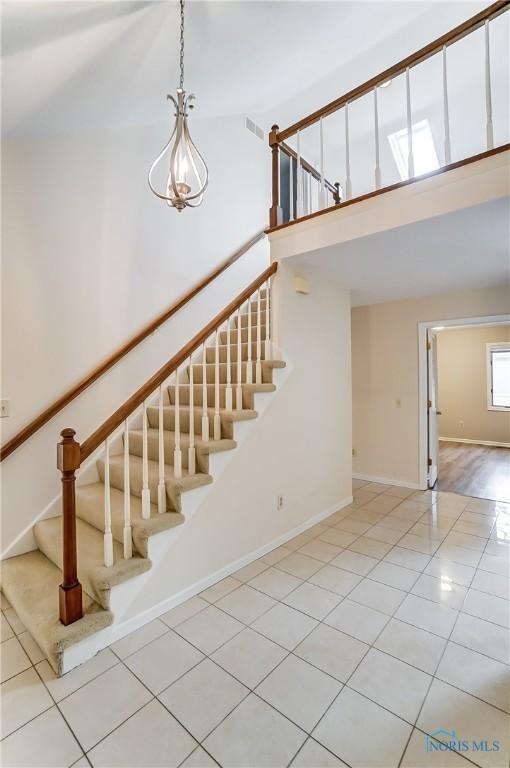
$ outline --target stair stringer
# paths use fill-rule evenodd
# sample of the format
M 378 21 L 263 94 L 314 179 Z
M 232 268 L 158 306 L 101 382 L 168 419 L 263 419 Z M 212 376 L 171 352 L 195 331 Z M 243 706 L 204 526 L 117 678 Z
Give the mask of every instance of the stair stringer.
M 273 373 L 276 390 L 270 393 L 256 392 L 254 404 L 258 419 L 234 422 L 234 437 L 238 448 L 221 453 L 212 453 L 209 457 L 209 473 L 214 479 L 213 484 L 187 491 L 181 495 L 182 511 L 185 518 L 184 524 L 151 536 L 148 541 L 148 557 L 153 565 L 149 571 L 112 587 L 110 594 L 110 609 L 114 617 L 112 625 L 65 650 L 62 663 L 64 673 L 83 662 L 108 645 L 162 614 L 263 554 L 258 550 L 239 559 L 170 594 L 160 595 L 161 599 L 153 601 L 147 599 L 148 587 L 168 565 L 168 560 L 178 540 L 189 533 L 189 526 L 199 511 L 207 515 L 206 503 L 211 490 L 227 469 L 237 449 L 241 448 L 258 426 L 271 404 L 280 394 L 293 371 L 293 366 L 286 359 L 286 368 L 275 369 Z M 282 542 L 268 541 L 263 552 L 269 551 Z M 281 539 L 285 540 L 297 534 L 294 529 Z

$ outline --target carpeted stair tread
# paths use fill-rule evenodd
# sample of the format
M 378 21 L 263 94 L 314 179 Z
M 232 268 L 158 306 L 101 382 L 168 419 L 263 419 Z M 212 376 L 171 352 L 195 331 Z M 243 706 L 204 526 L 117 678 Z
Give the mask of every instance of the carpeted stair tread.
M 77 537 L 77 547 L 78 577 L 84 591 L 100 604 L 106 610 L 109 606 L 109 597 L 111 588 L 150 569 L 152 564 L 148 559 L 135 555 L 129 559 L 124 559 L 122 546 L 118 541 L 114 541 L 114 564 L 110 567 L 104 566 L 103 541 L 103 533 L 80 518 L 76 520 Z M 58 567 L 62 569 L 62 519 L 60 516 L 39 521 L 34 527 L 34 535 L 39 548 L 44 555 Z
M 40 551 L 36 550 L 2 561 L 2 590 L 9 601 L 14 607 L 20 619 L 46 656 L 57 675 L 62 674 L 62 655 L 64 650 L 112 624 L 113 616 L 111 612 L 102 608 L 87 594 L 83 592 L 83 618 L 67 626 L 62 625 L 59 620 L 58 609 L 58 592 L 62 579 L 61 570 Z
M 147 519 L 142 518 L 142 509 L 141 498 L 131 495 L 130 500 L 133 546 L 142 557 L 147 557 L 147 541 L 149 537 L 156 534 L 182 524 L 185 520 L 184 516 L 176 512 L 158 513 L 156 504 L 151 504 L 151 517 Z M 77 516 L 100 531 L 104 533 L 104 498 L 105 490 L 103 482 L 99 482 L 76 487 L 76 502 Z M 114 540 L 123 543 L 124 513 L 124 493 L 116 488 L 110 487 L 111 528 Z
M 227 411 L 225 408 L 220 411 L 221 429 L 222 437 L 228 439 L 233 439 L 234 435 L 234 423 L 256 419 L 258 415 L 256 410 L 251 409 L 247 409 Z M 175 405 L 168 405 L 163 407 L 163 422 L 165 430 L 173 430 L 175 426 Z M 189 433 L 189 406 L 181 404 L 179 408 L 181 434 Z M 157 406 L 149 406 L 147 409 L 149 427 L 158 428 L 159 422 L 159 410 Z M 195 435 L 201 435 L 202 407 L 195 405 L 193 411 L 194 417 Z M 207 408 L 210 421 L 214 418 L 214 408 Z
M 188 474 L 187 469 L 183 468 L 182 478 L 175 478 L 174 468 L 171 464 L 165 463 L 165 482 L 167 494 L 167 512 L 181 512 L 181 494 L 204 486 L 213 483 L 213 478 L 208 474 L 198 472 L 193 475 Z M 130 454 L 129 459 L 130 492 L 141 498 L 142 484 L 142 460 L 140 456 Z M 121 454 L 110 456 L 110 486 L 116 488 L 122 492 L 124 488 L 124 458 Z M 159 461 L 148 460 L 148 484 L 150 491 L 151 499 L 157 499 L 157 489 L 159 481 Z M 97 466 L 101 481 L 104 481 L 104 459 L 100 458 L 97 462 Z
M 243 406 L 252 409 L 254 404 L 254 395 L 258 393 L 275 391 L 276 387 L 273 383 L 241 383 Z M 179 392 L 180 404 L 189 405 L 189 401 L 190 385 L 184 383 L 179 385 Z M 203 384 L 193 384 L 193 389 L 194 405 L 201 405 L 203 402 Z M 211 407 L 215 405 L 215 384 L 206 384 L 207 405 Z M 220 408 L 224 408 L 226 400 L 226 384 L 219 384 L 219 392 Z M 171 404 L 175 404 L 175 387 L 169 387 L 168 390 Z
M 233 327 L 230 331 L 230 341 L 231 345 L 237 344 L 238 332 L 237 328 Z M 244 325 L 241 330 L 241 343 L 248 343 L 248 329 L 247 325 Z M 220 331 L 219 336 L 219 343 L 223 345 L 227 343 L 227 331 Z M 251 338 L 252 344 L 256 339 L 256 330 L 252 325 L 251 332 Z M 265 334 L 263 337 L 263 342 L 265 339 Z
M 237 362 L 238 357 L 237 356 L 238 351 L 237 344 L 231 344 L 228 346 L 226 343 L 218 345 L 219 361 L 221 362 L 226 362 L 227 358 L 227 352 L 230 345 L 230 355 L 231 363 Z M 214 363 L 216 358 L 216 351 L 214 346 L 206 348 L 206 363 Z M 241 361 L 246 362 L 248 355 L 248 345 L 246 341 L 241 344 Z M 254 361 L 257 358 L 256 343 L 257 342 L 252 340 L 252 345 L 251 356 Z M 261 349 L 261 359 L 265 361 L 265 344 L 262 342 Z M 201 361 L 197 359 L 197 364 Z
M 240 314 L 241 327 L 246 327 L 251 323 L 252 328 L 252 335 L 254 328 L 256 333 L 257 321 L 257 313 L 256 308 L 251 310 L 251 316 L 249 317 L 248 312 L 244 312 Z M 261 312 L 261 323 L 262 337 L 265 338 L 265 313 Z M 236 314 L 234 322 L 236 329 L 238 326 L 239 319 Z M 250 323 L 247 321 L 250 319 Z
M 197 471 L 208 473 L 209 467 L 208 458 L 210 454 L 227 451 L 237 448 L 236 440 L 226 439 L 203 441 L 199 435 L 195 435 L 195 452 Z M 147 431 L 147 446 L 149 459 L 157 461 L 159 457 L 159 429 L 150 427 Z M 143 453 L 143 429 L 129 431 L 129 443 L 130 453 L 141 457 Z M 170 430 L 164 430 L 164 454 L 166 462 L 170 464 L 174 464 L 175 432 Z M 188 452 L 190 440 L 190 434 L 180 432 L 181 459 L 183 468 L 188 469 Z
M 277 360 L 261 360 L 262 383 L 273 383 L 272 376 L 273 370 L 285 367 L 285 362 Z M 194 384 L 198 384 L 203 382 L 203 366 L 200 362 L 193 364 L 193 376 Z M 206 379 L 208 383 L 215 384 L 216 366 L 214 361 L 206 364 Z M 226 384 L 228 368 L 226 363 L 219 362 L 218 367 L 219 380 L 220 384 Z M 231 362 L 230 366 L 231 382 L 231 387 L 237 382 L 237 363 Z M 246 384 L 247 370 L 248 366 L 246 361 L 241 361 L 241 381 Z M 252 377 L 252 381 L 255 381 L 256 371 L 256 360 L 251 360 Z

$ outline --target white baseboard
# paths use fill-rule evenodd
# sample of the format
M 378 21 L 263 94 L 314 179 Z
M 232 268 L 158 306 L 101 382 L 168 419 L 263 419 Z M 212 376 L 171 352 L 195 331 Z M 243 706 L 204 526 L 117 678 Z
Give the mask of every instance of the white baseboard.
M 352 494 L 311 518 L 254 551 L 231 563 L 174 595 L 129 619 L 102 630 L 96 634 L 65 650 L 63 656 L 63 674 L 94 656 L 98 651 L 118 640 L 194 596 L 243 567 L 254 561 L 318 523 L 335 512 L 351 504 L 353 500 Z
M 439 442 L 456 442 L 465 444 L 469 444 L 498 447 L 510 448 L 510 443 L 497 442 L 493 441 L 488 441 L 468 439 L 456 438 L 443 437 L 439 437 Z
M 415 483 L 401 480 L 363 474 L 361 473 L 352 473 L 353 479 L 365 480 L 368 482 L 378 483 L 418 490 L 423 490 L 419 483 Z

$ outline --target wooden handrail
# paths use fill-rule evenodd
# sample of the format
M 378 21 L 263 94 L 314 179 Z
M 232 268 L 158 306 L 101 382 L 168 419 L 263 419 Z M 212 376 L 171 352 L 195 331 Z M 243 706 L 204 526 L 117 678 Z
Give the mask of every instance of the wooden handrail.
M 90 456 L 104 441 L 116 429 L 151 395 L 155 392 L 158 386 L 168 378 L 201 344 L 205 342 L 218 327 L 226 320 L 271 276 L 277 271 L 277 262 L 275 262 L 260 275 L 222 311 L 215 317 L 141 387 L 108 419 L 88 438 L 81 444 L 80 453 L 80 463 Z
M 376 87 L 404 72 L 407 68 L 411 68 L 435 54 L 445 46 L 450 45 L 473 31 L 487 20 L 500 14 L 509 6 L 510 0 L 499 0 L 429 44 L 362 84 L 283 130 L 276 133 L 276 141 L 280 144 L 297 132 L 306 128 L 343 107 L 347 103 L 351 102 L 370 92 Z
M 34 419 L 0 447 L 0 462 L 4 460 L 57 414 L 116 364 L 127 354 L 137 346 L 186 305 L 190 301 L 265 236 L 263 229 L 249 240 L 245 244 L 174 303 L 125 343 L 104 361 L 88 374 L 81 379 Z

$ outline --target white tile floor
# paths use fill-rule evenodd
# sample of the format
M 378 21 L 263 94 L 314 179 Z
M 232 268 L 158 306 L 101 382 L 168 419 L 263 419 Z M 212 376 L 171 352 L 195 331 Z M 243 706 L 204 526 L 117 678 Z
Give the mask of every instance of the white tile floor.
M 317 768 L 329 766 L 422 768 L 477 765 L 486 768 L 508 767 L 510 742 L 510 506 L 446 493 L 415 493 L 405 489 L 355 481 L 355 503 L 101 652 L 93 660 L 57 680 L 43 655 L 6 601 L 2 599 L 2 766 L 184 766 L 254 766 Z M 457 751 L 442 748 L 430 735 L 439 730 L 455 732 L 455 737 L 437 734 L 437 739 L 455 738 Z M 474 749 L 473 741 L 486 743 L 486 748 Z M 500 749 L 487 749 L 497 740 Z

